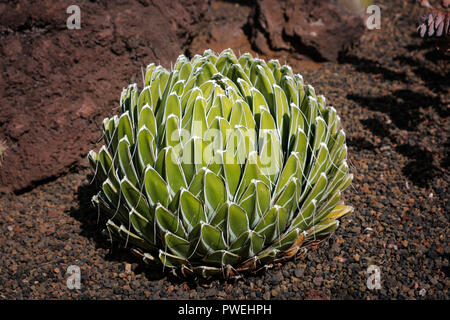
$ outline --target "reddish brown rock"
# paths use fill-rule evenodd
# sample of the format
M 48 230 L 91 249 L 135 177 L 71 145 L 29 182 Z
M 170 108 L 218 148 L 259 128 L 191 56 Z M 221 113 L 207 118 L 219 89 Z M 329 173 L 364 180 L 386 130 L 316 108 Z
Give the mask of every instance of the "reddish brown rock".
M 332 1 L 323 1 L 303 0 L 299 1 L 289 0 L 285 1 L 267 0 L 259 0 L 255 7 L 251 22 L 253 26 L 251 40 L 257 50 L 264 54 L 276 51 L 284 50 L 309 56 L 318 61 L 327 60 L 336 61 L 340 52 L 344 50 L 361 36 L 364 31 L 364 27 L 362 18 L 344 9 Z
M 0 4 L 0 88 L 0 138 L 8 147 L 0 172 L 0 192 L 22 191 L 50 178 L 63 174 L 82 159 L 101 135 L 99 125 L 104 117 L 116 113 L 121 89 L 132 81 L 140 83 L 139 70 L 150 62 L 160 63 L 168 67 L 184 49 L 191 25 L 198 21 L 208 5 L 208 1 L 199 0 L 157 1 L 101 2 L 77 1 L 81 11 L 81 30 L 70 30 L 66 28 L 68 2 L 47 0 L 36 3 L 21 0 L 16 3 Z

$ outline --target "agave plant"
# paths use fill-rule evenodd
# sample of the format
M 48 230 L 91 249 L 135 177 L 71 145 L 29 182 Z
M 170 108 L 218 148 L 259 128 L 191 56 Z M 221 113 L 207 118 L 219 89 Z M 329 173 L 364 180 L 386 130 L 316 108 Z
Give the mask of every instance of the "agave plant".
M 131 247 L 151 266 L 169 268 L 180 275 L 235 277 L 245 271 L 256 272 L 286 259 L 297 256 L 307 245 L 324 239 L 339 227 L 338 219 L 353 210 L 340 201 L 342 191 L 351 183 L 352 177 L 346 162 L 347 150 L 344 133 L 335 109 L 326 105 L 325 97 L 317 95 L 311 85 L 305 85 L 301 75 L 293 73 L 290 67 L 273 60 L 266 62 L 247 53 L 237 58 L 230 48 L 217 56 L 210 49 L 189 59 L 181 54 L 172 71 L 150 64 L 146 69 L 142 91 L 134 84 L 123 90 L 120 100 L 121 115 L 103 119 L 104 144 L 98 153 L 91 151 L 88 156 L 100 187 L 92 202 L 109 218 L 106 225 L 111 237 Z

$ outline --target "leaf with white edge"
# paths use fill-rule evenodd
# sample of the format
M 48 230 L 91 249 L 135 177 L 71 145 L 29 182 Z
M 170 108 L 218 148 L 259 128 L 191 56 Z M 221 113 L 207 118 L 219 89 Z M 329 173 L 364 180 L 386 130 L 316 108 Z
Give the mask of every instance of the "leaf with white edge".
M 291 177 L 301 178 L 299 177 L 301 177 L 300 166 L 300 161 L 298 153 L 294 152 L 295 153 L 291 153 L 291 154 L 286 162 L 282 171 L 278 178 L 278 180 L 275 189 L 274 196 L 276 197 L 286 185 Z
M 351 206 L 347 206 L 342 204 L 338 204 L 324 219 L 331 219 L 336 220 L 349 214 L 353 211 L 353 208 Z
M 155 216 L 156 224 L 160 230 L 163 235 L 167 232 L 170 232 L 182 238 L 186 238 L 186 234 L 183 227 L 181 222 L 177 216 L 161 205 L 157 205 L 155 211 Z
M 174 115 L 178 117 L 176 118 L 181 118 L 181 106 L 179 98 L 177 94 L 175 93 L 171 93 L 168 97 L 164 111 L 164 120 L 167 121 L 168 117 L 173 114 Z
M 139 213 L 143 216 L 150 221 L 153 221 L 153 216 L 150 210 L 145 197 L 126 177 L 121 180 L 121 190 L 123 194 L 130 209 L 133 208 Z
M 188 261 L 184 258 L 176 255 L 170 254 L 161 250 L 159 252 L 159 258 L 163 265 L 169 267 L 178 267 L 185 264 L 188 264 Z
M 211 253 L 217 250 L 225 250 L 227 246 L 226 245 L 221 232 L 219 229 L 208 224 L 202 224 L 200 232 L 200 241 L 207 253 Z
M 164 165 L 164 173 L 165 173 L 164 177 L 168 184 L 171 196 L 174 196 L 176 192 L 182 188 L 187 188 L 187 186 L 183 172 L 180 164 L 177 158 L 177 156 L 173 148 L 167 147 L 166 149 Z
M 184 224 L 186 230 L 189 234 L 197 224 L 198 225 L 201 221 L 205 222 L 207 221 L 202 202 L 193 195 L 192 193 L 185 189 L 182 189 L 180 196 L 180 204 L 179 208 Z
M 133 227 L 136 231 L 138 235 L 145 239 L 147 242 L 153 246 L 155 245 L 155 241 L 154 228 L 153 223 L 140 214 L 133 208 L 132 208 L 129 214 L 130 221 Z
M 314 216 L 315 216 L 317 207 L 316 205 L 317 201 L 313 199 L 312 201 L 302 207 L 299 212 L 295 218 L 292 222 L 290 229 L 297 228 L 303 230 L 307 227 Z
M 118 139 L 120 140 L 126 137 L 130 143 L 130 144 L 134 144 L 133 128 L 131 120 L 128 112 L 126 112 L 120 116 L 117 130 L 118 132 Z
M 102 147 L 99 152 L 98 157 L 98 161 L 103 169 L 104 172 L 112 183 L 117 189 L 119 186 L 119 181 L 115 172 L 114 167 L 113 160 L 111 156 L 104 145 Z
M 279 196 L 275 200 L 274 204 L 285 208 L 290 217 L 295 209 L 296 211 L 296 206 L 298 202 L 300 191 L 299 193 L 300 186 L 296 177 L 291 177 L 288 181 L 285 186 L 280 192 Z
M 179 118 L 175 115 L 171 114 L 168 118 L 166 122 L 165 133 L 164 132 L 165 138 L 165 145 L 168 146 L 172 147 L 176 154 L 180 155 L 181 152 L 183 147 L 182 145 Z
M 157 171 L 150 166 L 147 166 L 144 176 L 144 181 L 146 193 L 152 207 L 156 206 L 159 203 L 166 207 L 167 207 L 170 201 L 169 192 L 167 185 L 163 178 L 159 174 Z
M 188 258 L 190 247 L 190 242 L 185 239 L 178 236 L 170 232 L 167 232 L 164 237 L 167 246 L 174 255 L 184 258 Z
M 306 197 L 303 202 L 303 203 L 302 207 L 308 204 L 314 199 L 318 202 L 321 198 L 323 193 L 325 192 L 327 184 L 327 179 L 326 174 L 322 173 L 317 181 L 309 193 L 304 193 L 301 198 Z
M 130 144 L 126 136 L 120 140 L 118 147 L 118 154 L 120 166 L 124 174 L 131 183 L 135 186 L 137 186 L 139 182 L 137 174 L 133 164 L 132 156 L 130 150 Z
M 156 66 L 154 65 L 156 64 L 152 63 L 148 65 L 147 64 L 144 80 L 144 86 L 148 86 L 150 83 L 152 79 L 153 71 L 154 71 Z
M 249 224 L 247 215 L 245 211 L 241 207 L 236 204 L 232 203 L 228 208 L 227 223 L 228 229 L 227 227 L 228 232 L 227 236 L 228 236 L 227 242 L 230 243 L 237 239 L 241 234 L 249 229 Z
M 206 213 L 209 219 L 211 218 L 220 205 L 226 201 L 227 197 L 227 193 L 225 185 L 222 179 L 211 171 L 207 170 L 204 176 L 204 193 L 205 205 Z
M 150 93 L 151 88 L 148 86 L 144 88 L 139 95 L 138 101 L 137 110 L 138 115 L 140 115 L 141 111 L 144 106 L 152 106 L 151 95 L 151 91 Z
M 223 266 L 236 264 L 242 258 L 238 255 L 237 255 L 225 250 L 217 250 L 207 255 L 203 260 L 203 261 L 219 266 Z
M 137 140 L 138 144 L 138 148 L 139 162 L 141 166 L 141 169 L 145 170 L 148 165 L 152 166 L 156 159 L 156 153 L 157 151 L 155 139 L 151 132 L 144 126 L 139 130 Z
M 239 204 L 246 212 L 249 220 L 249 224 L 252 229 L 270 207 L 270 199 L 271 195 L 269 187 L 266 184 L 259 180 L 253 180 L 247 188 L 240 199 Z

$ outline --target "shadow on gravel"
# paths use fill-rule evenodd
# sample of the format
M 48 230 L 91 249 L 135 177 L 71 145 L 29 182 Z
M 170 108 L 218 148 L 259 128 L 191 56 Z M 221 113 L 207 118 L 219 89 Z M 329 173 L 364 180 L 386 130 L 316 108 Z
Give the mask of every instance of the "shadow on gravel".
M 163 278 L 167 275 L 160 271 L 149 270 L 141 259 L 132 254 L 128 249 L 117 245 L 116 242 L 111 242 L 108 235 L 106 235 L 102 232 L 105 228 L 106 218 L 91 204 L 91 198 L 98 190 L 94 184 L 83 184 L 78 187 L 78 191 L 76 197 L 78 204 L 77 208 L 71 208 L 70 215 L 81 223 L 81 235 L 93 240 L 97 248 L 108 250 L 108 254 L 103 258 L 107 261 L 110 261 L 132 263 L 137 263 L 138 267 L 133 271 L 136 273 L 144 273 L 148 280 L 158 280 Z M 89 181 L 93 178 L 89 175 L 88 177 Z
M 448 91 L 448 80 L 450 77 L 450 72 L 446 71 L 446 65 L 450 60 L 450 59 L 443 56 L 434 49 L 425 54 L 426 59 L 436 62 L 434 70 L 426 67 L 423 62 L 418 59 L 402 56 L 396 56 L 393 60 L 405 65 L 409 65 L 414 73 L 423 80 L 426 87 L 435 92 L 444 93 Z
M 394 141 L 394 138 L 390 130 L 393 129 L 393 126 L 388 124 L 377 118 L 368 118 L 370 119 L 361 120 L 362 125 L 368 129 L 372 134 L 381 138 L 388 138 L 392 141 Z
M 351 137 L 347 138 L 347 145 L 354 148 L 354 149 L 359 151 L 366 150 L 373 151 L 375 150 L 375 146 L 369 141 L 368 141 L 364 138 L 366 137 L 360 136 L 356 137 Z
M 399 128 L 405 130 L 412 131 L 416 130 L 417 125 L 423 121 L 419 109 L 431 106 L 438 112 L 441 117 L 445 117 L 447 113 L 444 109 L 442 101 L 439 97 L 434 97 L 418 92 L 407 89 L 394 90 L 391 95 L 389 95 L 368 97 L 355 94 L 351 94 L 347 95 L 347 99 L 353 100 L 362 106 L 372 110 L 382 112 L 388 115 L 394 124 Z
M 363 58 L 358 57 L 353 55 L 340 55 L 338 62 L 345 64 L 350 64 L 354 65 L 357 71 L 365 73 L 377 74 L 381 74 L 385 80 L 389 80 L 391 81 L 396 80 L 404 82 L 408 82 L 406 73 L 394 71 L 384 67 L 378 62 L 369 59 Z
M 428 187 L 433 178 L 438 174 L 439 170 L 433 163 L 433 154 L 430 152 L 417 146 L 412 146 L 408 144 L 404 144 L 396 147 L 396 151 L 410 159 L 407 164 L 403 167 L 402 171 L 404 175 L 408 177 L 412 182 L 420 187 Z

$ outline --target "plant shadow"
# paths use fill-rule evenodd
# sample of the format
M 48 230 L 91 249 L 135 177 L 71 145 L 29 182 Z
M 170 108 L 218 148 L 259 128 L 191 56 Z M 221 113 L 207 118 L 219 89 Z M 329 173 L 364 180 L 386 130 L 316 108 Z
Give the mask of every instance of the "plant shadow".
M 72 207 L 69 214 L 81 223 L 81 235 L 92 240 L 95 244 L 96 248 L 101 248 L 108 251 L 104 258 L 106 261 L 117 262 L 124 262 L 137 265 L 134 273 L 144 273 L 149 280 L 159 280 L 169 275 L 164 272 L 147 268 L 144 262 L 136 256 L 132 254 L 129 249 L 119 245 L 115 241 L 111 241 L 109 236 L 105 229 L 107 219 L 91 203 L 92 196 L 99 192 L 94 182 L 93 184 L 86 183 L 79 186 L 76 194 L 76 198 L 78 203 L 77 207 Z M 88 174 L 88 180 L 92 181 L 92 176 Z
M 433 179 L 438 175 L 439 169 L 433 163 L 433 153 L 422 148 L 418 146 L 413 146 L 409 144 L 403 144 L 396 147 L 396 151 L 405 156 L 409 159 L 406 165 L 402 169 L 403 174 L 409 178 L 414 184 L 420 187 L 428 187 Z
M 376 75 L 381 74 L 383 79 L 393 81 L 395 80 L 400 81 L 407 83 L 408 79 L 406 73 L 392 70 L 383 66 L 381 63 L 365 58 L 358 57 L 354 55 L 341 55 L 339 58 L 339 63 L 348 64 L 352 64 L 356 70 L 360 72 L 374 74 Z
M 439 96 L 435 97 L 419 92 L 406 89 L 400 89 L 392 92 L 391 95 L 377 96 L 370 97 L 354 94 L 347 95 L 347 99 L 352 100 L 363 106 L 367 107 L 372 110 L 381 112 L 387 114 L 394 124 L 399 128 L 405 130 L 412 131 L 416 130 L 416 127 L 424 120 L 418 109 L 432 106 L 442 118 L 448 116 L 448 111 L 444 110 L 443 104 Z

